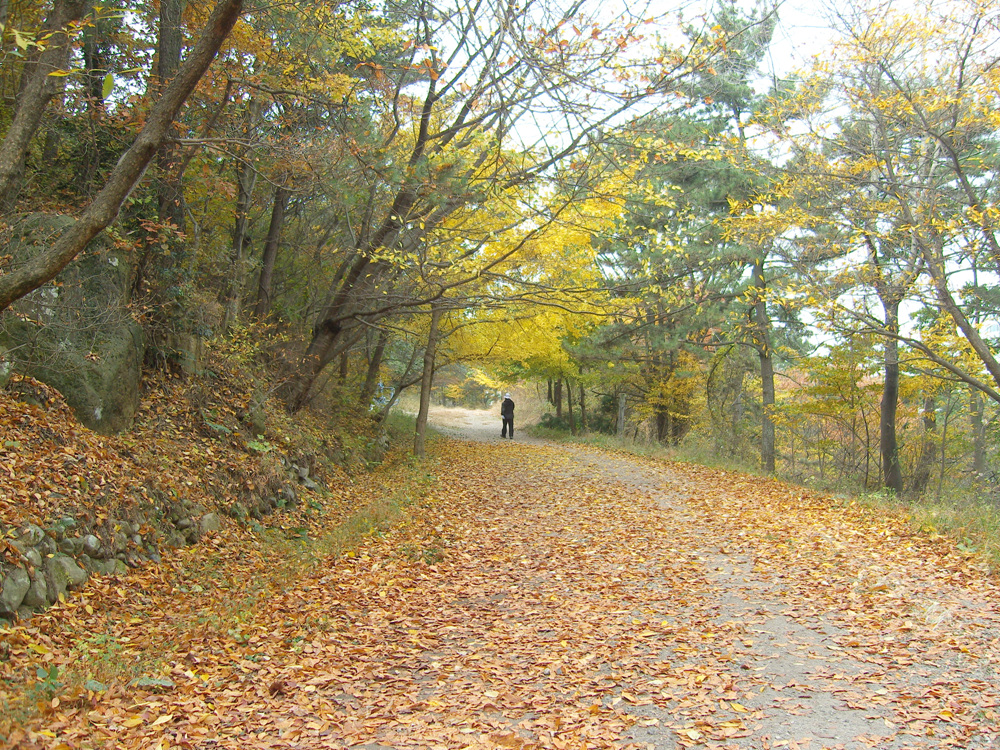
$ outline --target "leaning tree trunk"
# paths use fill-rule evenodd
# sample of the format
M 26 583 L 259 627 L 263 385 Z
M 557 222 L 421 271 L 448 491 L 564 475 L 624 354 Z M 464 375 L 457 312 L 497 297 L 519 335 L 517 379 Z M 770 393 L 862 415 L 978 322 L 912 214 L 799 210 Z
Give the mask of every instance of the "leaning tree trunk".
M 51 280 L 86 247 L 87 243 L 116 218 L 122 204 L 131 192 L 168 134 L 170 126 L 207 69 L 238 19 L 242 9 L 242 0 L 220 0 L 203 30 L 202 36 L 183 64 L 181 69 L 149 112 L 144 125 L 130 148 L 122 155 L 103 188 L 70 228 L 60 237 L 52 247 L 37 254 L 25 264 L 0 278 L 0 311 L 6 309 L 11 303 Z
M 432 312 L 427 343 L 424 354 L 423 373 L 421 384 L 419 409 L 416 421 L 414 445 L 414 455 L 421 458 L 425 457 L 425 438 L 433 378 L 436 350 L 439 334 L 439 325 L 443 310 L 436 303 L 432 308 Z

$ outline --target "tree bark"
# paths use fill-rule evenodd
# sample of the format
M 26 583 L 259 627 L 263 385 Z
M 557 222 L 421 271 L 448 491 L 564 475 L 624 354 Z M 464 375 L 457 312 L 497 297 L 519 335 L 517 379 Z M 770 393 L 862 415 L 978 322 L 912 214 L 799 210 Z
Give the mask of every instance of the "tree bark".
M 238 19 L 242 8 L 242 0 L 220 0 L 213 11 L 198 42 L 176 76 L 149 112 L 144 126 L 109 176 L 107 183 L 76 221 L 49 249 L 39 253 L 23 266 L 0 278 L 0 312 L 13 302 L 55 277 L 93 238 L 116 218 L 122 204 L 134 187 L 165 138 L 174 119 L 208 68 Z
M 183 42 L 182 16 L 187 0 L 161 0 L 157 47 L 157 71 L 153 89 L 158 91 L 172 80 L 180 68 Z M 158 217 L 161 223 L 171 223 L 180 233 L 186 230 L 186 215 L 182 184 L 179 172 L 175 167 L 175 148 L 171 137 L 162 144 L 157 154 L 158 176 L 157 192 L 158 198 Z M 171 132 L 176 129 L 171 125 Z
M 65 30 L 68 24 L 81 18 L 87 8 L 88 0 L 56 0 L 43 26 L 43 35 L 49 35 L 44 50 L 26 61 L 12 119 L 0 147 L 0 214 L 7 215 L 15 209 L 29 145 L 39 127 L 45 110 L 49 102 L 63 84 L 63 78 L 49 74 L 69 66 L 70 42 Z
M 349 372 L 349 363 L 350 359 L 349 355 L 349 351 L 345 350 L 340 355 L 340 361 L 338 375 L 338 380 L 341 386 L 342 385 L 346 384 Z
M 410 375 L 413 370 L 417 360 L 417 354 L 419 347 L 415 345 L 411 348 L 410 355 L 406 365 L 395 384 L 393 388 L 393 392 L 389 400 L 383 408 L 380 414 L 380 421 L 384 422 L 393 407 L 398 400 L 405 389 L 419 382 L 421 378 L 411 379 Z
M 579 396 L 580 418 L 580 429 L 581 433 L 587 433 L 587 428 L 586 403 L 585 396 L 585 387 L 582 381 L 579 386 Z
M 84 77 L 90 129 L 85 140 L 84 155 L 76 169 L 76 183 L 83 194 L 89 193 L 92 184 L 100 173 L 104 151 L 95 136 L 106 113 L 103 91 L 105 77 L 108 73 L 105 46 L 107 42 L 103 21 L 98 19 L 91 25 L 87 25 L 83 31 L 83 47 Z M 56 133 L 50 131 L 46 135 L 46 142 L 43 154 L 43 163 L 52 163 L 58 156 L 59 141 Z
M 362 388 L 359 401 L 362 405 L 367 407 L 371 402 L 378 384 L 378 378 L 381 365 L 384 358 L 384 354 L 388 341 L 388 331 L 380 328 L 374 349 L 369 359 L 365 382 Z
M 414 455 L 421 458 L 425 457 L 425 439 L 433 379 L 435 358 L 439 332 L 439 325 L 443 312 L 439 304 L 435 304 L 432 309 L 429 333 L 424 355 L 423 370 L 421 382 L 420 403 L 416 422 L 414 444 Z
M 288 202 L 291 194 L 290 190 L 284 187 L 277 187 L 275 192 L 270 223 L 267 237 L 263 251 L 256 304 L 254 310 L 254 317 L 262 321 L 270 311 L 271 303 L 271 296 L 274 268 L 280 242 L 280 237 L 285 219 Z
M 898 452 L 897 434 L 896 429 L 900 373 L 898 355 L 898 341 L 890 336 L 884 339 L 884 370 L 883 385 L 880 409 L 880 450 L 884 488 L 900 496 L 903 491 L 903 481 Z M 899 302 L 883 301 L 886 328 L 894 334 L 898 329 L 898 312 Z
M 982 394 L 978 390 L 972 389 L 970 393 L 970 418 L 973 436 L 973 471 L 976 476 L 977 481 L 982 481 L 983 477 L 986 472 L 986 449 L 984 423 L 984 411 Z
M 229 261 L 228 273 L 221 300 L 224 310 L 224 316 L 222 325 L 223 331 L 227 331 L 240 318 L 240 304 L 244 278 L 244 268 L 247 255 L 249 211 L 258 173 L 248 161 L 241 161 L 237 171 L 237 182 L 238 190 L 234 226 Z
M 766 302 L 766 280 L 764 274 L 764 256 L 754 261 L 752 272 L 752 281 L 754 288 L 755 299 L 753 311 L 754 323 L 754 339 L 759 358 L 762 384 L 761 469 L 769 474 L 775 474 L 776 470 L 775 428 L 772 416 L 775 400 L 774 368 L 770 335 L 770 322 Z
M 922 494 L 928 486 L 932 470 L 936 462 L 937 446 L 936 401 L 934 395 L 925 396 L 922 411 L 923 430 L 921 442 L 921 450 L 914 473 L 911 485 L 911 490 L 915 496 Z
M 566 392 L 567 396 L 568 412 L 570 431 L 572 435 L 576 435 L 577 431 L 574 418 L 573 401 L 573 392 L 572 385 L 568 377 L 566 380 Z
M 669 412 L 667 408 L 661 405 L 657 408 L 656 415 L 656 436 L 657 442 L 662 443 L 666 441 L 670 433 L 669 416 Z
M 912 236 L 920 250 L 925 262 L 925 269 L 931 280 L 942 310 L 948 314 L 966 339 L 996 384 L 1000 386 L 1000 363 L 993 354 L 989 344 L 981 335 L 974 322 L 970 320 L 956 300 L 949 286 L 949 279 L 945 259 L 944 240 L 931 226 L 929 238 L 914 231 Z M 903 217 L 910 227 L 921 227 L 921 222 L 915 218 L 909 204 L 900 193 L 896 198 Z M 985 395 L 1000 403 L 1000 394 L 992 390 L 983 390 Z M 977 380 L 966 375 L 964 381 L 975 387 Z

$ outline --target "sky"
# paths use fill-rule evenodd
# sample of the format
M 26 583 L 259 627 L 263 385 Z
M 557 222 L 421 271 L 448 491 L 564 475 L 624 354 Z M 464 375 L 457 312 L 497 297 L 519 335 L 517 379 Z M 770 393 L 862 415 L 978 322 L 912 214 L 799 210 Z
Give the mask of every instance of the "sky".
M 820 54 L 829 43 L 833 34 L 829 24 L 824 18 L 823 2 L 815 0 L 783 0 L 779 10 L 779 25 L 775 32 L 771 52 L 772 64 L 779 77 L 808 67 L 814 57 Z

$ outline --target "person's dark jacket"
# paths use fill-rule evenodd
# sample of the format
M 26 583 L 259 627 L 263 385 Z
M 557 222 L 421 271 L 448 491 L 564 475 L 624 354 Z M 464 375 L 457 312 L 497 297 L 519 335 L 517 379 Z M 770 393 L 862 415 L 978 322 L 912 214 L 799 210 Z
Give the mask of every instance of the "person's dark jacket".
M 502 403 L 501 408 L 501 416 L 505 419 L 513 419 L 515 406 L 513 400 L 509 398 L 505 398 Z

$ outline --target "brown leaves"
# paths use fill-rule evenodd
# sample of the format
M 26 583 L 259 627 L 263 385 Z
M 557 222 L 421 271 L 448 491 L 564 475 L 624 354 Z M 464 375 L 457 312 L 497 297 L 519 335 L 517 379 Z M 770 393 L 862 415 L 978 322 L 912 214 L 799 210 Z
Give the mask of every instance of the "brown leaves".
M 819 727 L 843 733 L 823 746 L 891 734 L 954 742 L 996 735 L 998 688 L 982 678 L 984 665 L 997 664 L 995 583 L 942 543 L 915 536 L 894 519 L 876 519 L 775 483 L 689 467 L 641 467 L 631 459 L 527 445 L 482 446 L 448 441 L 434 464 L 419 469 L 436 474 L 436 485 L 390 530 L 375 530 L 357 554 L 303 561 L 293 578 L 279 576 L 275 550 L 253 534 L 231 531 L 200 550 L 185 550 L 165 565 L 118 582 L 94 581 L 81 600 L 61 606 L 35 628 L 11 633 L 12 665 L 69 667 L 111 653 L 122 663 L 140 663 L 145 676 L 169 677 L 170 687 L 141 687 L 124 674 L 103 692 L 77 692 L 18 729 L 25 742 L 141 748 L 194 745 L 213 739 L 216 747 L 323 747 L 568 748 L 643 747 L 646 740 L 682 747 L 804 747 Z M 354 506 L 374 501 L 402 480 L 390 474 L 381 485 L 371 476 L 344 490 L 344 502 Z M 813 728 L 790 740 L 769 740 L 789 717 L 801 717 Z M 208 566 L 217 585 L 194 591 L 190 572 Z

